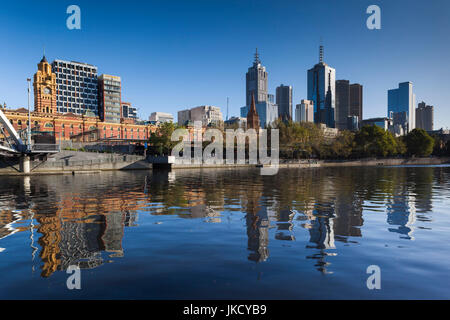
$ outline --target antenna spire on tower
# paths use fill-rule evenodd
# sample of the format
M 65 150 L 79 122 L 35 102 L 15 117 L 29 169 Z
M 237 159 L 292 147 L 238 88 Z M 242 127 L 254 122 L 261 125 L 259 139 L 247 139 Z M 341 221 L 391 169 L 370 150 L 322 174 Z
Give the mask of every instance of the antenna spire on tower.
M 255 56 L 255 63 L 258 64 L 260 63 L 259 56 L 257 49 L 256 47 Z
M 321 41 L 319 49 L 319 63 L 323 63 L 324 48 L 322 42 L 322 38 Z

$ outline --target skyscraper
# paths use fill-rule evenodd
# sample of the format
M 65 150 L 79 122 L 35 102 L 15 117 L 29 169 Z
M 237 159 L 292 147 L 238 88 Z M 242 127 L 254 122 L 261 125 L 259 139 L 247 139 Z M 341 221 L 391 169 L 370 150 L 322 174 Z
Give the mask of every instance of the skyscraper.
M 308 100 L 312 100 L 314 103 L 314 121 L 317 123 L 323 123 L 332 128 L 335 128 L 335 70 L 323 62 L 323 45 L 320 46 L 319 62 L 312 69 L 308 70 Z
M 432 106 L 426 105 L 426 103 L 422 101 L 422 102 L 418 104 L 418 108 L 416 110 L 416 128 L 418 128 L 423 129 L 427 131 L 431 131 L 433 130 L 434 122 L 434 107 Z
M 278 117 L 279 117 L 284 120 L 292 120 L 292 86 L 284 86 L 282 83 L 280 86 L 276 88 L 276 103 L 278 106 Z
M 57 112 L 62 113 L 66 113 L 70 112 L 79 115 L 87 114 L 86 112 L 98 115 L 98 90 L 97 67 L 92 65 L 72 61 L 54 60 L 52 63 L 52 71 L 56 74 L 57 92 Z
M 121 119 L 121 77 L 104 74 L 98 77 L 99 105 L 99 115 L 101 120 L 107 122 L 116 123 L 120 123 Z
M 349 116 L 354 117 L 354 116 L 358 117 L 358 122 L 360 125 L 363 118 L 363 86 L 357 83 L 354 84 L 350 84 L 350 105 Z
M 350 84 L 349 80 L 336 80 L 336 127 L 340 130 L 351 130 L 355 127 L 353 122 L 356 120 L 359 124 L 362 119 L 362 85 L 358 84 Z M 349 121 L 348 117 L 351 117 L 351 129 L 349 126 Z
M 349 116 L 350 108 L 350 87 L 349 80 L 337 80 L 335 85 L 336 91 L 336 107 L 335 112 L 336 118 L 335 125 L 339 130 L 343 130 L 347 129 L 347 117 Z
M 314 120 L 314 108 L 313 101 L 307 100 L 301 100 L 301 104 L 297 104 L 296 106 L 295 119 L 296 122 L 313 122 Z
M 252 67 L 248 68 L 248 72 L 246 74 L 246 106 L 250 106 L 252 98 L 253 94 L 255 98 L 255 103 L 267 102 L 268 96 L 268 75 L 264 66 L 262 66 L 259 57 L 258 53 L 256 48 L 254 63 Z
M 415 127 L 415 95 L 413 92 L 413 84 L 410 82 L 404 82 L 399 84 L 399 89 L 394 89 L 388 90 L 388 117 L 394 119 L 394 126 L 398 125 L 402 126 L 405 132 L 411 132 Z

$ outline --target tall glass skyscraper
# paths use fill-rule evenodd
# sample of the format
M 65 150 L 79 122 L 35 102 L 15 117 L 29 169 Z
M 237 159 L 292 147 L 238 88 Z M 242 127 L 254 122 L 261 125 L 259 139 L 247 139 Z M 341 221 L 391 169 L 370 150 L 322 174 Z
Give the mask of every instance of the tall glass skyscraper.
M 292 103 L 292 86 L 286 86 L 282 84 L 280 86 L 276 88 L 276 103 L 278 106 L 278 116 L 284 120 L 293 120 Z
M 314 123 L 323 123 L 331 128 L 335 128 L 335 70 L 323 62 L 323 46 L 320 47 L 319 63 L 315 65 L 312 69 L 308 70 L 308 100 L 312 100 L 314 103 Z
M 413 92 L 413 86 L 412 82 L 404 82 L 399 84 L 399 89 L 394 89 L 388 90 L 388 117 L 394 120 L 394 126 L 398 125 L 402 126 L 405 132 L 411 132 L 415 127 L 415 95 Z

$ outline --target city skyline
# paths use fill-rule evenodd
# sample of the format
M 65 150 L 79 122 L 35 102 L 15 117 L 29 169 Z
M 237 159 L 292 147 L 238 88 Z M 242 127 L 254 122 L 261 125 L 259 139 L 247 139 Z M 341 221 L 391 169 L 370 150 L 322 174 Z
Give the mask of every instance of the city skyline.
M 407 1 L 399 1 L 395 4 L 381 1 L 382 30 L 368 30 L 365 26 L 367 1 L 349 1 L 342 9 L 330 1 L 319 4 L 289 2 L 289 12 L 269 6 L 258 6 L 256 2 L 218 2 L 214 3 L 196 2 L 178 2 L 162 7 L 152 3 L 139 4 L 147 14 L 155 19 L 147 19 L 132 6 L 124 8 L 114 1 L 109 9 L 81 1 L 82 29 L 73 31 L 66 29 L 65 24 L 67 3 L 48 1 L 41 4 L 7 4 L 0 17 L 5 27 L 1 32 L 5 41 L 0 56 L 7 64 L 3 66 L 5 76 L 0 81 L 0 100 L 12 108 L 26 107 L 26 78 L 33 74 L 44 47 L 49 61 L 57 59 L 80 61 L 98 66 L 100 73 L 120 75 L 123 80 L 123 99 L 140 108 L 139 116 L 145 120 L 153 112 L 167 111 L 175 115 L 180 110 L 200 105 L 216 105 L 225 111 L 226 99 L 230 98 L 230 116 L 237 116 L 245 101 L 245 72 L 252 63 L 254 51 L 257 46 L 262 63 L 269 74 L 268 93 L 275 94 L 275 88 L 283 83 L 293 87 L 293 106 L 307 98 L 306 71 L 316 63 L 320 36 L 324 39 L 325 61 L 336 69 L 336 79 L 349 79 L 364 86 L 364 118 L 385 116 L 387 108 L 387 91 L 402 82 L 411 81 L 418 101 L 424 101 L 435 106 L 435 129 L 449 127 L 450 113 L 446 105 L 449 99 L 448 82 L 445 77 L 448 67 L 441 63 L 449 44 L 432 40 L 443 35 L 448 19 L 449 3 L 437 1 L 431 4 L 418 4 L 413 8 L 405 5 Z M 249 27 L 248 20 L 258 14 L 271 15 L 274 19 L 285 13 L 288 17 L 296 13 L 301 15 L 296 19 L 287 19 L 285 26 L 271 20 L 261 26 L 264 35 L 255 32 L 255 27 Z M 394 13 L 402 12 L 410 17 L 433 17 L 433 24 L 411 26 L 408 21 L 397 24 Z M 208 18 L 205 22 L 210 27 L 201 29 L 201 24 L 188 21 L 183 13 L 194 15 L 200 5 L 203 10 L 201 15 L 204 19 L 211 12 L 215 13 L 216 22 Z M 313 21 L 320 12 L 326 17 L 330 15 L 331 10 L 346 22 L 340 22 L 333 18 L 330 23 Z M 115 52 L 107 51 L 113 34 L 122 45 Z M 10 10 L 21 10 L 22 16 L 14 21 L 6 14 Z M 287 35 L 276 39 L 272 37 L 284 30 L 290 30 Z M 225 15 L 232 13 L 234 24 L 226 23 Z M 114 21 L 133 22 L 128 25 L 122 23 L 119 29 L 115 29 Z M 246 30 L 237 37 L 234 32 L 245 26 Z M 351 30 L 353 38 L 347 41 L 345 32 Z M 30 19 L 37 12 L 43 12 L 40 18 Z M 117 33 L 109 33 L 105 40 L 101 37 L 112 29 Z M 105 24 L 93 25 L 97 18 Z M 240 7 L 246 8 L 241 12 L 232 11 Z M 202 52 L 200 43 L 208 49 Z M 411 48 L 411 40 L 418 45 Z M 156 19 L 157 13 L 162 13 L 161 17 Z M 188 33 L 190 39 L 182 39 Z M 33 29 L 29 30 L 30 25 L 33 20 Z M 427 46 L 426 52 L 419 49 Z M 303 16 L 308 12 L 312 17 Z

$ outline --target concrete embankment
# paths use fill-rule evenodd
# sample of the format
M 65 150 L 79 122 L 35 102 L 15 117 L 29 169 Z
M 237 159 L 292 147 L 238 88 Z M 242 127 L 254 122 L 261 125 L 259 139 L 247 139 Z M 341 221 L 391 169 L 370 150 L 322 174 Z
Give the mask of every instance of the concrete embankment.
M 301 168 L 324 167 L 364 166 L 392 166 L 415 165 L 433 165 L 450 164 L 450 157 L 443 157 L 439 158 L 433 157 L 427 157 L 423 158 L 388 158 L 380 159 L 372 158 L 368 159 L 350 160 L 334 161 L 326 160 L 284 160 L 280 159 L 279 168 Z M 218 168 L 228 168 L 251 167 L 255 167 L 255 164 L 197 164 L 193 163 L 191 164 L 173 164 L 171 169 Z
M 143 156 L 110 154 L 102 153 L 83 152 L 71 151 L 63 151 L 48 158 L 47 161 L 31 161 L 31 174 L 65 174 L 92 173 L 111 170 L 147 170 L 153 167 Z M 20 171 L 20 165 L 17 159 L 0 158 L 0 175 L 24 175 Z
M 36 174 L 68 174 L 97 173 L 102 171 L 117 170 L 148 170 L 152 169 L 152 164 L 143 156 L 71 151 L 64 151 L 52 156 L 46 161 L 31 161 L 31 175 Z M 309 160 L 280 160 L 279 168 L 301 168 L 324 167 L 365 166 L 391 166 L 414 165 L 438 165 L 450 163 L 450 157 L 441 158 L 431 157 L 425 158 L 412 158 L 368 159 L 337 161 Z M 230 168 L 254 168 L 255 164 L 173 164 L 171 169 Z M 18 159 L 14 160 L 5 158 L 0 158 L 0 175 L 25 175 L 20 170 L 20 164 Z
M 360 166 L 393 166 L 416 165 L 435 165 L 450 164 L 450 157 L 426 157 L 422 158 L 386 158 L 378 159 L 374 158 L 354 160 L 331 161 L 329 160 L 326 161 L 322 160 L 314 161 L 316 160 L 304 161 L 284 161 L 280 160 L 280 167 L 337 167 Z

